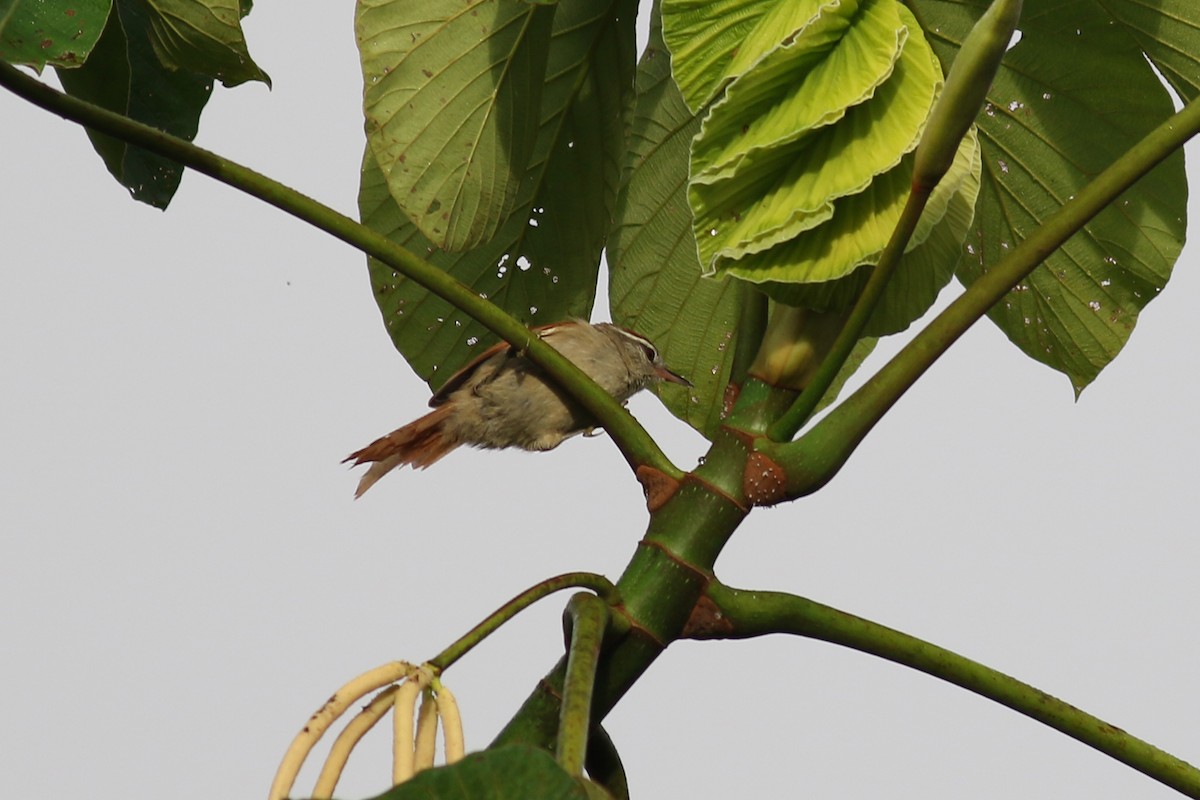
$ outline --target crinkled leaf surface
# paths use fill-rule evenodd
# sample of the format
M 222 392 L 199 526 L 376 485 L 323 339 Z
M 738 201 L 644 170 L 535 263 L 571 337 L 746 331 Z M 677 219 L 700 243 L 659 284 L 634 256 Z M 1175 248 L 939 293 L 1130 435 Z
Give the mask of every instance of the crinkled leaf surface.
M 531 326 L 589 314 L 594 298 L 599 260 L 608 233 L 625 144 L 625 128 L 633 98 L 635 0 L 608 2 L 582 1 L 558 5 L 551 39 L 538 140 L 518 198 L 517 210 L 490 240 L 470 250 L 454 253 L 442 250 L 421 233 L 396 204 L 369 147 L 365 159 L 359 199 L 361 221 L 442 268 Z M 411 281 L 371 259 L 371 283 L 390 337 L 413 369 L 436 390 L 452 374 L 497 340 L 494 335 Z
M 907 8 L 891 0 L 801 0 L 788 4 L 775 4 L 759 16 L 739 47 L 730 54 L 699 134 L 693 142 L 688 196 L 702 265 L 706 274 L 728 274 L 760 284 L 815 283 L 840 279 L 879 256 L 906 200 L 911 167 L 905 156 L 915 148 L 942 80 L 940 66 Z M 677 72 L 688 71 L 686 41 L 672 59 Z M 929 216 L 913 243 L 922 242 L 941 217 Z M 698 26 L 698 10 L 682 21 Z
M 652 23 L 650 43 L 639 66 L 637 106 L 632 129 L 632 144 L 617 209 L 616 222 L 609 244 L 611 315 L 616 322 L 641 332 L 655 342 L 668 365 L 693 382 L 692 390 L 664 383 L 656 391 L 670 411 L 710 439 L 719 424 L 738 334 L 737 326 L 742 305 L 754 289 L 740 280 L 702 277 L 687 198 L 687 181 L 690 139 L 699 131 L 699 117 L 690 110 L 670 75 L 670 65 L 657 24 Z M 873 341 L 862 341 L 823 402 L 830 401 L 873 346 Z
M 797 53 L 801 55 L 835 41 L 838 36 L 839 19 L 844 21 L 855 14 L 859 0 L 791 0 L 784 4 L 770 0 L 662 0 L 661 7 L 665 42 L 672 55 L 673 75 L 690 109 L 698 111 L 719 95 L 729 82 L 756 65 L 764 56 L 789 43 L 804 30 L 807 42 Z
M 1008 52 L 979 123 L 983 154 L 982 197 L 957 275 L 967 285 L 993 265 L 1092 178 L 1172 112 L 1171 100 L 1143 57 L 1141 46 L 1185 94 L 1196 93 L 1196 54 L 1200 52 L 1200 4 L 1047 1 L 1027 6 L 1020 42 Z M 1187 193 L 1181 152 L 1150 173 L 1052 255 L 990 312 L 991 319 L 1028 355 L 1066 374 L 1078 394 L 1118 354 L 1134 327 L 1139 311 L 1164 287 L 1184 241 Z M 933 37 L 939 54 L 948 62 L 984 3 L 916 2 L 924 23 L 938 30 Z
M 513 745 L 473 753 L 452 765 L 422 771 L 409 780 L 378 796 L 376 800 L 467 800 L 478 798 L 493 800 L 588 800 L 588 791 L 557 764 L 552 756 L 540 749 L 527 746 Z
M 764 15 L 770 11 L 774 4 L 761 0 L 661 0 L 664 39 L 670 51 L 674 78 L 688 107 L 693 111 L 698 111 L 711 100 L 730 77 L 729 70 L 739 48 Z
M 861 0 L 796 0 L 790 3 L 773 3 L 736 50 L 727 69 L 728 77 L 736 78 L 753 68 L 766 67 L 762 62 L 782 50 L 788 51 L 787 59 L 794 64 L 814 63 L 825 56 L 829 49 L 838 43 L 858 11 Z M 766 78 L 772 74 L 771 69 L 765 69 L 760 75 Z
M 369 144 L 396 200 L 424 235 L 444 250 L 462 250 L 492 238 L 519 206 L 521 185 L 538 140 L 550 39 L 557 6 L 532 4 L 516 0 L 480 0 L 452 3 L 441 0 L 358 0 L 355 24 L 364 77 L 364 109 Z
M 170 69 L 185 69 L 217 78 L 226 86 L 231 87 L 252 80 L 262 81 L 270 85 L 270 79 L 250 57 L 240 23 L 243 14 L 237 0 L 145 0 L 153 12 L 149 17 L 151 25 L 151 43 L 160 61 Z
M 980 186 L 981 156 L 976 130 L 972 129 L 965 139 L 950 170 L 926 206 L 925 217 L 938 221 L 929 227 L 928 236 L 921 241 L 915 236 L 897 265 L 875 310 L 864 329 L 864 335 L 879 337 L 902 331 L 928 311 L 940 292 L 951 279 L 961 255 L 963 240 L 972 223 Z M 866 283 L 870 273 L 870 264 L 860 267 L 843 279 L 813 284 L 771 284 L 763 287 L 769 294 L 787 303 L 818 310 L 843 309 L 851 306 Z
M 782 64 L 776 75 L 759 77 L 752 85 L 730 90 L 716 106 L 706 123 L 704 136 L 697 144 L 692 163 L 693 177 L 697 182 L 714 183 L 733 175 L 746 159 L 776 151 L 843 117 L 847 109 L 868 99 L 882 82 L 890 76 L 907 32 L 894 6 L 889 3 L 873 3 L 865 10 L 861 23 L 850 28 L 834 49 L 813 64 L 806 80 L 796 82 L 788 64 Z M 782 92 L 768 91 L 758 83 L 771 77 L 783 83 Z M 786 102 L 778 102 L 778 94 L 787 94 Z M 785 149 L 783 161 L 794 153 Z
M 689 196 L 695 217 L 696 234 L 705 268 L 758 281 L 811 282 L 834 279 L 849 273 L 864 260 L 839 260 L 836 250 L 827 258 L 804 260 L 771 256 L 772 277 L 754 277 L 741 260 L 774 248 L 782 252 L 795 240 L 811 240 L 804 251 L 816 252 L 827 235 L 836 199 L 849 195 L 882 198 L 889 187 L 868 188 L 876 177 L 897 167 L 903 155 L 915 147 L 941 79 L 940 69 L 922 37 L 906 35 L 912 20 L 902 18 L 903 8 L 890 0 L 869 0 L 835 47 L 826 49 L 821 62 L 789 72 L 787 80 L 778 80 L 776 65 L 804 43 L 803 34 L 790 45 L 772 53 L 730 85 L 724 98 L 713 106 L 693 147 L 693 180 Z M 755 142 L 735 169 L 724 169 L 724 178 L 713 181 L 695 168 L 710 135 L 723 142 L 753 125 L 773 122 L 775 145 L 767 149 Z M 855 213 L 867 213 L 855 235 L 860 249 L 869 254 L 881 250 L 899 214 L 886 201 L 877 209 L 864 202 L 855 203 Z M 806 93 L 793 88 L 819 80 L 826 86 L 859 82 L 860 90 L 849 93 L 858 104 L 848 108 L 819 107 L 821 115 L 840 117 L 816 130 L 790 127 L 792 120 L 811 118 L 813 104 L 833 100 L 838 94 L 818 87 Z M 860 39 L 872 41 L 895 59 L 893 68 L 879 64 L 867 72 L 853 56 L 861 50 Z M 764 113 L 742 112 L 741 93 L 763 94 L 778 84 L 773 108 Z M 860 220 L 843 218 L 843 231 Z M 760 74 L 766 74 L 767 85 L 760 84 Z M 890 13 L 870 14 L 881 7 Z M 817 69 L 820 63 L 833 69 Z
M 42 0 L 0 0 L 0 61 L 31 66 L 39 70 L 47 64 L 65 67 L 77 66 L 85 61 L 104 29 L 113 0 L 72 0 L 56 3 L 49 3 Z

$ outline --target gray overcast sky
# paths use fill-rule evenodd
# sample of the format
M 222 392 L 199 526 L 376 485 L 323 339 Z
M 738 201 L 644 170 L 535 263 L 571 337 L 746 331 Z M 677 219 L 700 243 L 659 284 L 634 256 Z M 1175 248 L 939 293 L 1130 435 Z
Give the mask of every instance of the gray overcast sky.
M 0 756 L 11 796 L 263 797 L 282 751 L 309 713 L 342 681 L 387 659 L 426 659 L 515 592 L 549 575 L 581 568 L 618 576 L 646 522 L 640 489 L 607 439 L 576 439 L 551 454 L 458 452 L 426 473 L 397 472 L 356 503 L 343 455 L 422 412 L 427 393 L 389 344 L 370 294 L 362 256 L 326 236 L 193 173 L 165 215 L 135 203 L 110 179 L 78 128 L 3 93 L 0 111 L 0 670 L 7 697 Z M 934 641 L 1020 677 L 1193 762 L 1200 761 L 1197 496 L 1200 256 L 1188 247 L 1167 290 L 1146 310 L 1126 351 L 1075 404 L 1067 379 L 1027 360 L 987 323 L 979 325 L 892 411 L 830 487 L 804 502 L 753 514 L 717 567 L 731 585 L 792 590 Z M 762 641 L 674 645 L 608 720 L 638 797 L 1173 797 L 1173 792 L 1034 722 L 921 674 L 823 643 L 777 637 Z M 197 141 L 353 214 L 362 141 L 358 76 L 350 5 L 258 3 L 247 24 L 252 52 L 276 83 L 215 92 Z M 484 746 L 560 652 L 559 599 L 526 614 L 447 674 L 466 713 L 468 747 Z M 644 395 L 631 406 L 680 464 L 701 453 L 699 439 Z M 378 734 L 351 768 L 338 796 L 372 796 L 387 787 L 386 736 Z

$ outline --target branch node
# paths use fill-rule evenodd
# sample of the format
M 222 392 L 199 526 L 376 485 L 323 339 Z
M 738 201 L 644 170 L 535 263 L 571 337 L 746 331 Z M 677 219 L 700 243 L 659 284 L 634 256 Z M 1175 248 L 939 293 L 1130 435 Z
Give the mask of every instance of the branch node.
M 743 493 L 754 506 L 767 506 L 786 500 L 787 475 L 783 467 L 766 455 L 757 451 L 750 454 L 743 471 Z
M 636 468 L 635 473 L 638 481 L 642 484 L 646 499 L 648 511 L 653 514 L 667 503 L 679 488 L 680 482 L 657 468 L 646 465 L 641 465 Z
M 680 636 L 685 639 L 714 639 L 727 638 L 734 632 L 734 625 L 716 602 L 706 595 L 701 595 L 694 606 Z
M 739 383 L 731 382 L 726 385 L 723 396 L 722 409 L 720 418 L 725 419 L 731 414 L 741 393 L 741 386 Z

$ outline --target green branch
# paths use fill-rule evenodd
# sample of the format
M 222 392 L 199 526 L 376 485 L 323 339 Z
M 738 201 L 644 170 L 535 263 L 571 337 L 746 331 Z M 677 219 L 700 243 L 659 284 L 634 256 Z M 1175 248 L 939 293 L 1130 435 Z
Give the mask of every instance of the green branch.
M 949 171 L 964 139 L 979 113 L 1020 17 L 1023 0 L 994 0 L 972 28 L 950 69 L 943 90 L 932 108 L 914 158 L 912 187 L 901 215 L 878 262 L 838 336 L 810 383 L 783 416 L 767 432 L 774 441 L 789 441 L 809 419 L 848 359 L 881 297 L 891 276 L 902 257 L 934 189 Z
M 585 572 L 574 572 L 557 576 L 541 582 L 514 597 L 427 663 L 441 671 L 448 668 L 505 623 L 537 601 L 553 593 L 570 588 L 586 588 L 594 592 L 609 606 L 619 606 L 621 601 L 619 591 L 610 581 L 601 575 Z M 624 621 L 624 616 L 613 615 L 614 623 Z
M 892 406 L 959 337 L 1054 251 L 1149 171 L 1200 132 L 1200 99 L 1195 99 L 1163 123 L 1086 185 L 1075 198 L 1052 214 L 997 265 L 982 275 L 859 389 L 798 440 L 786 444 L 760 440 L 755 447 L 785 468 L 788 475 L 787 496 L 793 498 L 814 492 L 833 477 L 872 428 Z
M 602 600 L 593 595 L 582 593 L 572 597 L 565 612 L 569 643 L 556 748 L 556 760 L 571 775 L 582 775 L 588 746 L 594 687 L 602 643 L 610 618 L 609 610 Z
M 522 323 L 451 276 L 378 233 L 287 186 L 182 139 L 55 90 L 6 63 L 0 62 L 0 84 L 33 104 L 69 120 L 162 155 L 261 200 L 324 231 L 396 270 L 473 318 L 532 359 L 590 413 L 609 434 L 632 467 L 650 466 L 678 479 L 683 473 L 669 461 L 657 444 L 625 408 L 586 375 L 579 368 L 541 340 Z
M 719 607 L 725 626 L 708 638 L 749 638 L 774 633 L 798 635 L 838 644 L 913 668 L 997 702 L 1057 730 L 1190 797 L 1200 799 L 1200 770 L 1116 727 L 1027 684 L 943 648 L 879 624 L 798 596 L 776 592 L 755 592 L 733 589 L 712 581 L 706 595 Z

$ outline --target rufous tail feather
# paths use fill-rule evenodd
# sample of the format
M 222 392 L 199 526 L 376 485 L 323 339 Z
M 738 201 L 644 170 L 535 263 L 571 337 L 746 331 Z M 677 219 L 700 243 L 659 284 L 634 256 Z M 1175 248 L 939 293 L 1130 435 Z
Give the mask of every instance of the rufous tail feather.
M 344 459 L 343 463 L 352 461 L 354 466 L 366 463 L 373 463 L 361 479 L 355 493 L 357 499 L 387 473 L 399 466 L 410 464 L 415 468 L 427 468 L 459 445 L 458 441 L 446 439 L 443 424 L 451 409 L 450 405 L 444 405 L 416 420 L 378 439 Z

